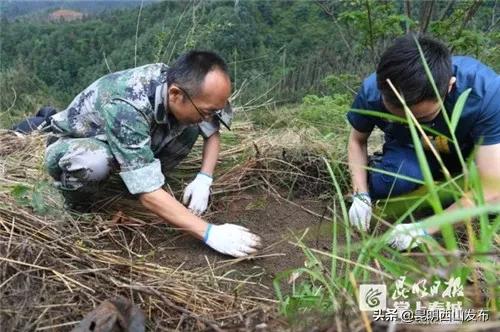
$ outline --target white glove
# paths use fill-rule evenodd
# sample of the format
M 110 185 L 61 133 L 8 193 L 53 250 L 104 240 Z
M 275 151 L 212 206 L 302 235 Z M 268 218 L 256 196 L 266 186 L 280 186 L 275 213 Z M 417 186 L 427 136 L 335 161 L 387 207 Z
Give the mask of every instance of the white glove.
M 190 184 L 186 188 L 183 195 L 183 205 L 189 203 L 188 209 L 196 215 L 201 215 L 207 208 L 210 192 L 210 187 L 213 181 L 212 177 L 207 174 L 200 172 Z
M 368 231 L 372 214 L 372 210 L 371 201 L 370 197 L 368 193 L 358 193 L 353 196 L 353 202 L 350 208 L 349 213 L 349 218 L 351 225 L 355 226 L 359 230 Z
M 246 256 L 257 251 L 258 247 L 261 245 L 261 241 L 260 237 L 252 233 L 246 228 L 238 225 L 232 224 L 215 225 L 209 224 L 204 236 L 204 242 L 213 249 L 221 253 L 235 257 L 241 257 Z
M 422 242 L 420 238 L 429 235 L 427 231 L 421 228 L 417 228 L 419 224 L 399 224 L 392 230 L 387 242 L 390 246 L 398 250 L 404 250 L 409 248 L 414 248 Z

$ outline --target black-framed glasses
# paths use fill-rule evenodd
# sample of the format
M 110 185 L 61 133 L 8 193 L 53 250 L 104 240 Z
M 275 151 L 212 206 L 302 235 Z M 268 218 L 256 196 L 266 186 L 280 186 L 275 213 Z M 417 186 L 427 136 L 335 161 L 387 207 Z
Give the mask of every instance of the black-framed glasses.
M 209 110 L 207 111 L 211 114 L 203 114 L 194 102 L 189 94 L 181 87 L 177 85 L 176 85 L 186 96 L 196 110 L 204 121 L 207 117 L 210 118 L 214 116 L 221 123 L 229 130 L 231 130 L 228 124 L 223 120 L 221 115 L 218 113 L 222 111 L 222 109 L 213 110 Z

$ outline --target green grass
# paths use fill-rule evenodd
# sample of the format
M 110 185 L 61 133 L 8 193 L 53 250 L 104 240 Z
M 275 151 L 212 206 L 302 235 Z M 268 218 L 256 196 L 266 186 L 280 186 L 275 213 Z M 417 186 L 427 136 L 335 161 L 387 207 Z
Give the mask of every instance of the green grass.
M 328 139 L 334 136 L 341 136 L 347 132 L 339 132 L 339 128 L 343 128 L 347 124 L 345 116 L 350 103 L 350 95 L 346 94 L 337 94 L 332 96 L 325 96 L 321 97 L 314 95 L 308 95 L 304 97 L 302 103 L 294 106 L 256 110 L 251 113 L 251 120 L 259 127 L 265 129 L 280 129 L 293 127 L 298 128 L 313 128 L 319 132 L 320 136 Z
M 418 123 L 402 99 L 406 115 L 419 163 L 424 175 L 422 189 L 402 197 L 381 201 L 374 210 L 371 232 L 367 234 L 359 234 L 350 227 L 347 214 L 348 208 L 339 184 L 347 180 L 333 170 L 340 166 L 337 161 L 325 160 L 331 175 L 333 190 L 336 194 L 331 206 L 334 213 L 332 220 L 332 251 L 319 250 L 308 247 L 302 237 L 296 238 L 296 243 L 304 252 L 306 267 L 283 272 L 276 278 L 274 284 L 282 313 L 290 319 L 300 313 L 315 311 L 319 308 L 325 312 L 340 315 L 352 312 L 363 315 L 357 308 L 357 286 L 363 283 L 386 283 L 389 291 L 399 277 L 405 277 L 407 286 L 421 279 L 427 280 L 428 284 L 437 281 L 445 282 L 452 277 L 461 277 L 462 283 L 466 282 L 472 294 L 463 299 L 465 308 L 474 306 L 491 310 L 493 318 L 500 303 L 498 283 L 499 272 L 490 256 L 499 253 L 498 234 L 500 223 L 500 204 L 486 204 L 483 196 L 481 182 L 476 165 L 472 162 L 467 162 L 461 153 L 454 131 L 470 90 L 459 97 L 451 118 L 446 115 L 445 120 L 451 132 L 450 142 L 459 154 L 462 170 L 461 174 L 452 177 L 441 161 L 445 180 L 439 183 L 434 180 L 419 137 L 425 129 Z M 392 226 L 408 221 L 423 221 L 422 227 L 434 226 L 440 228 L 440 235 L 425 240 L 415 252 L 397 252 L 385 244 Z M 451 212 L 445 211 L 444 201 L 455 202 L 461 198 L 465 192 L 471 192 L 475 200 L 475 207 L 457 209 Z M 293 275 L 296 285 L 288 295 L 282 291 L 282 284 Z M 420 209 L 431 210 L 431 216 L 421 220 L 415 220 L 415 212 Z M 466 235 L 461 235 L 455 226 L 463 221 Z M 386 114 L 370 111 L 359 111 L 382 117 L 392 117 Z M 435 91 L 437 90 L 425 60 L 424 64 Z M 402 177 L 397 174 L 390 174 L 398 179 Z M 443 100 L 438 99 L 444 109 Z M 374 228 L 374 219 L 377 224 Z

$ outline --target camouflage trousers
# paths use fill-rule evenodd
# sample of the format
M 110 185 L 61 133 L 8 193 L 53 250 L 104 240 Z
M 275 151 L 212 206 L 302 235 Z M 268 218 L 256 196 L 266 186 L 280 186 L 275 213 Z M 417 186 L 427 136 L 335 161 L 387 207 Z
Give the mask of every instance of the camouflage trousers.
M 119 172 L 119 165 L 113 156 L 107 143 L 94 138 L 60 138 L 45 149 L 45 167 L 50 175 L 55 180 L 54 185 L 61 190 L 65 198 L 79 200 L 81 196 L 85 199 L 99 191 L 103 184 L 110 176 Z M 189 127 L 167 144 L 156 156 L 161 161 L 163 173 L 172 170 L 188 155 L 197 139 L 200 131 L 197 127 Z

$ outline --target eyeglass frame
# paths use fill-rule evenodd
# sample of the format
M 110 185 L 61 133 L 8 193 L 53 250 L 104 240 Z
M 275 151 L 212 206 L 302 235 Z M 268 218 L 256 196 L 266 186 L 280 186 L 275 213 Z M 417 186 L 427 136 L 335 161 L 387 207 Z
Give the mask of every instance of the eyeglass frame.
M 202 119 L 204 120 L 208 116 L 203 114 L 194 102 L 189 94 L 185 89 L 177 85 L 176 85 L 186 96 L 190 102 L 196 110 Z M 217 120 L 221 123 L 229 130 L 231 130 L 228 124 L 223 120 L 221 116 L 218 112 L 222 111 L 224 109 L 220 109 L 213 111 L 210 115 L 209 114 L 210 118 L 215 116 Z

